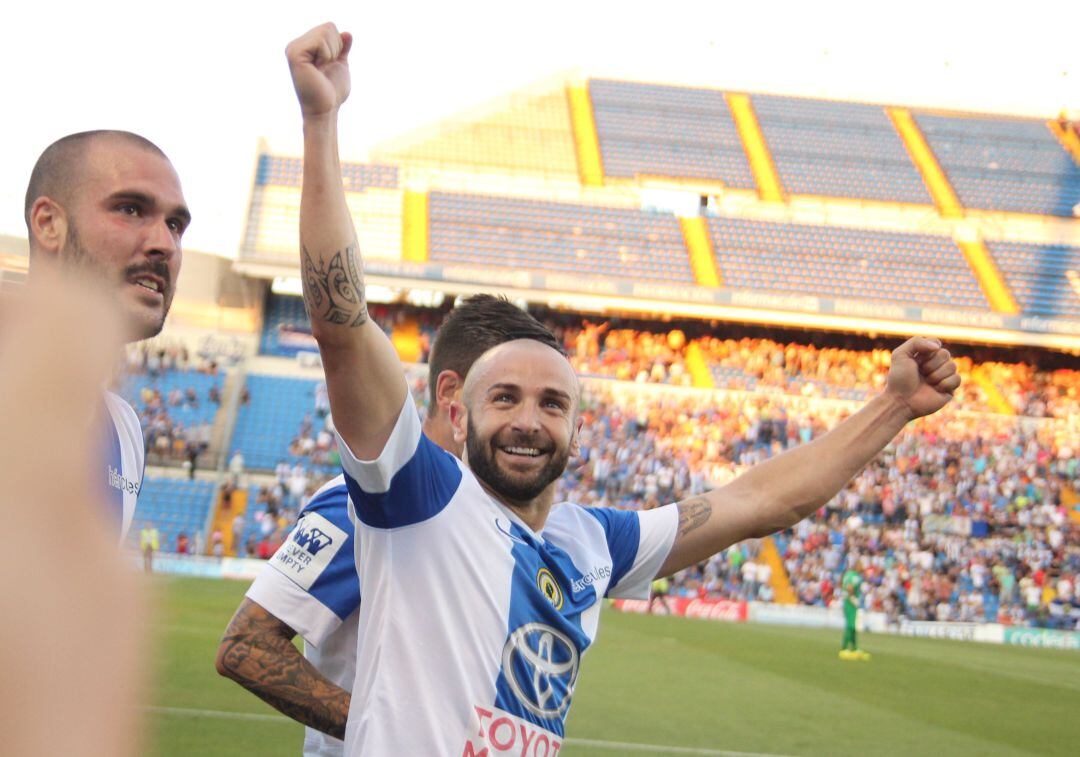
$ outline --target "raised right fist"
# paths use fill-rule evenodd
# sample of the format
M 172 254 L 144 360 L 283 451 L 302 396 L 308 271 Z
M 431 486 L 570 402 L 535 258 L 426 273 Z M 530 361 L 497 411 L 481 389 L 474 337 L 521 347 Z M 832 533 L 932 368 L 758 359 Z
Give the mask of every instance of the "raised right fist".
M 352 35 L 347 32 L 339 32 L 333 23 L 326 23 L 310 30 L 287 46 L 286 53 L 295 90 L 305 117 L 317 116 L 333 113 L 347 98 L 350 91 L 350 77 L 347 58 L 352 42 Z

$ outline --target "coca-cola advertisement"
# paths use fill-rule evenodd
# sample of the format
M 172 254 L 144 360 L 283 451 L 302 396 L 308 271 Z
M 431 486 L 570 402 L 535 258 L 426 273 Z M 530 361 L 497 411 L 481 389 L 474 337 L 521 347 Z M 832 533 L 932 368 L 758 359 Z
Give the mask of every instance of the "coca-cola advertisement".
M 673 615 L 731 622 L 746 622 L 748 615 L 748 605 L 745 601 L 664 596 L 655 596 L 648 600 L 614 600 L 613 606 L 620 611 L 644 614 Z

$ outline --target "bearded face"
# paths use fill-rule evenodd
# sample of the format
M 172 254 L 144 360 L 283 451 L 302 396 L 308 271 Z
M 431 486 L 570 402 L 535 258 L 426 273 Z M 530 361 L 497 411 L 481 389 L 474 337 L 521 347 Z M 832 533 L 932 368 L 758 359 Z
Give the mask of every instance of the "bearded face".
M 527 506 L 543 496 L 550 496 L 552 484 L 563 474 L 570 456 L 577 453 L 577 436 L 581 422 L 577 410 L 580 394 L 580 386 L 567 359 L 558 351 L 540 342 L 524 338 L 498 345 L 482 355 L 468 372 L 458 411 L 452 411 L 455 438 L 465 446 L 467 464 L 479 480 L 507 506 Z
M 500 496 L 510 501 L 525 502 L 536 498 L 565 471 L 569 458 L 569 448 L 558 449 L 552 441 L 541 433 L 529 434 L 508 430 L 483 439 L 470 418 L 467 424 L 466 448 L 470 467 L 476 476 Z
M 148 257 L 118 268 L 110 255 L 87 248 L 75 219 L 70 219 L 63 251 L 63 263 L 69 270 L 77 271 L 82 280 L 115 292 L 124 310 L 126 328 L 129 339 L 139 340 L 156 336 L 163 328 L 175 291 L 173 282 L 174 268 L 164 256 Z

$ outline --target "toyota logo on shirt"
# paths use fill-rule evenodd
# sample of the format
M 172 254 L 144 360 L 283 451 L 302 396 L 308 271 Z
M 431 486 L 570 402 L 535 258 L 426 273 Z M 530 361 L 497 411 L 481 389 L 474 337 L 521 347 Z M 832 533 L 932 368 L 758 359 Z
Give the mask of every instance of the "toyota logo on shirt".
M 542 623 L 527 623 L 516 629 L 509 637 L 503 651 L 503 673 L 513 693 L 529 712 L 543 718 L 557 718 L 562 716 L 569 706 L 579 667 L 579 652 L 571 639 L 559 630 Z

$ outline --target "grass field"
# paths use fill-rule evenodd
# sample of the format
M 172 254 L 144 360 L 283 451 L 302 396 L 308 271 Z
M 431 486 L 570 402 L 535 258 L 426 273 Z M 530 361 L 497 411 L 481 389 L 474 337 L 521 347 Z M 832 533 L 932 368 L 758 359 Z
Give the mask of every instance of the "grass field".
M 565 755 L 720 755 L 742 753 L 798 755 L 895 754 L 991 755 L 1080 753 L 1080 653 L 887 636 L 863 636 L 863 646 L 875 655 L 869 664 L 837 660 L 838 632 L 619 614 L 606 611 L 597 645 L 586 656 L 569 722 Z M 223 629 L 247 586 L 238 582 L 155 578 L 161 596 L 154 624 L 158 634 L 158 674 L 147 716 L 148 753 L 170 757 L 177 755 L 299 755 L 303 730 L 214 672 L 213 657 Z

